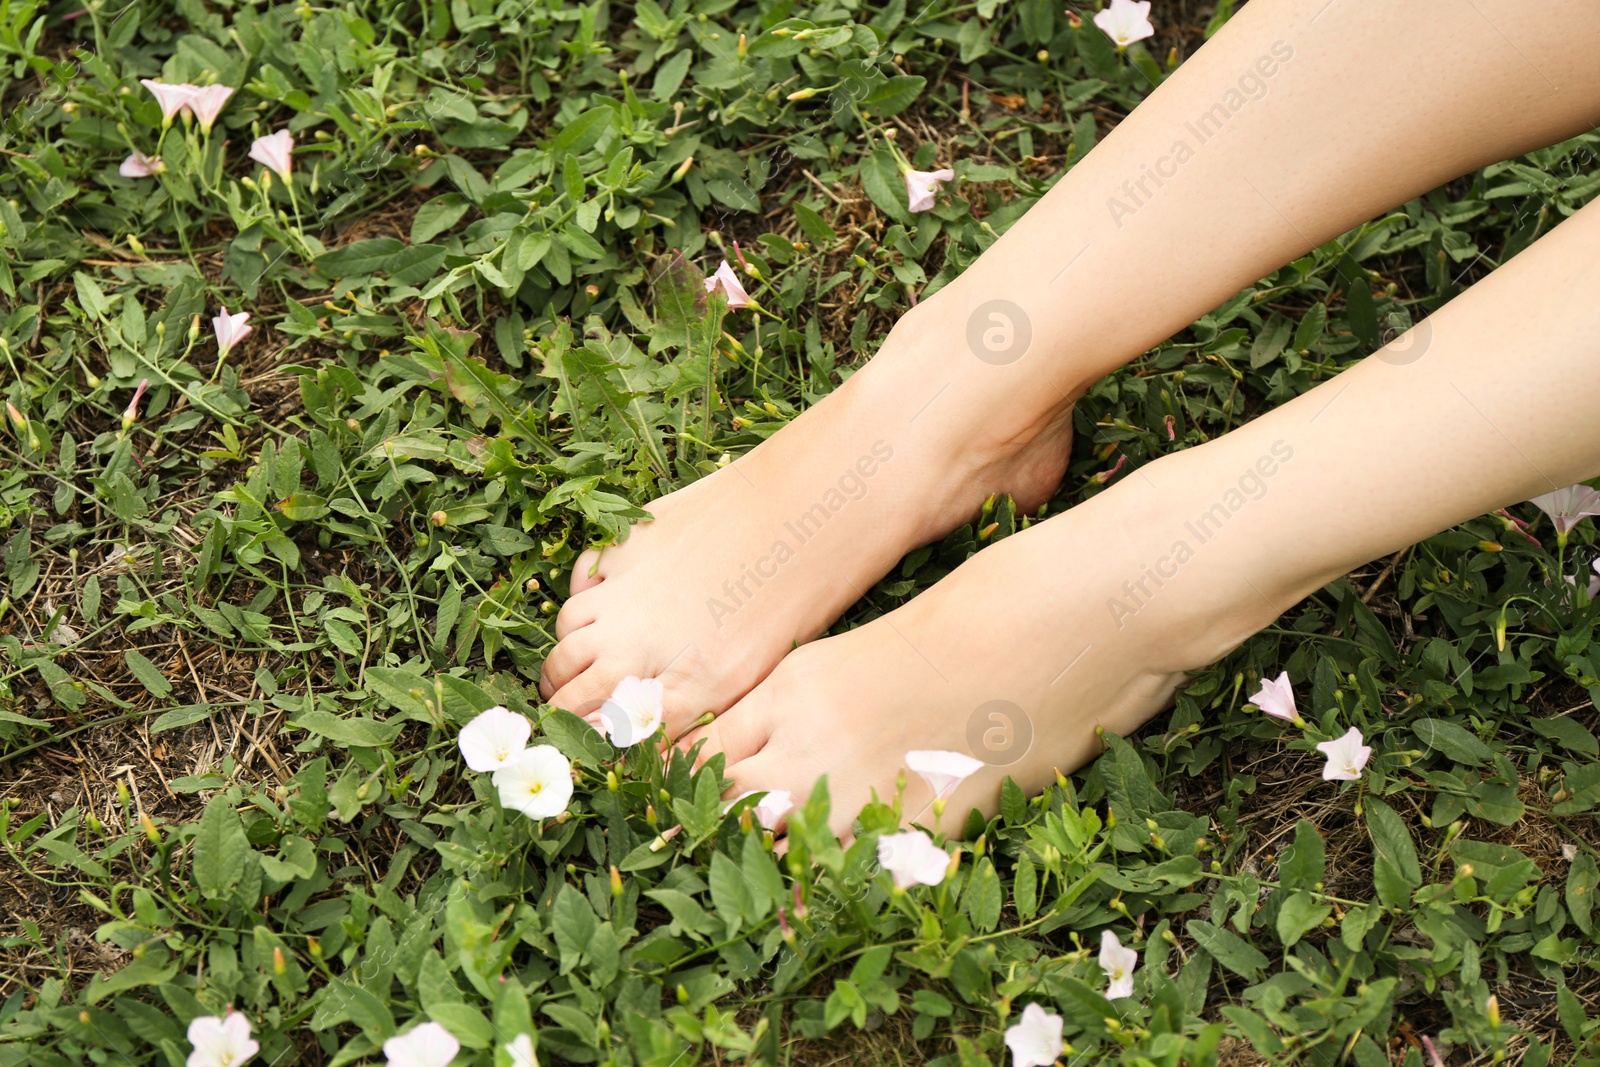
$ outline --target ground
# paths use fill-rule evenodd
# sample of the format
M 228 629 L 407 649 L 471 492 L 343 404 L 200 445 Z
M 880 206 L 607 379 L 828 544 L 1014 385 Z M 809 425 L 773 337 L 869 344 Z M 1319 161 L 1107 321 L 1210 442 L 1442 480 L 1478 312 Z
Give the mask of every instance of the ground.
M 1333 583 L 1181 691 L 1175 708 L 1039 799 L 1009 793 L 1001 816 L 940 838 L 961 864 L 943 885 L 893 894 L 871 851 L 890 814 L 869 810 L 849 851 L 826 833 L 821 793 L 797 817 L 788 853 L 717 806 L 717 774 L 618 752 L 539 700 L 534 684 L 577 552 L 623 535 L 638 506 L 768 436 L 867 359 L 905 308 L 958 274 L 1229 14 L 1225 7 L 1156 1 L 1157 37 L 1119 55 L 1092 26 L 1092 8 L 1041 1 L 818 9 L 803 23 L 780 4 L 495 5 L 450 4 L 6 8 L 0 280 L 11 436 L 0 444 L 0 776 L 0 1064 L 184 1060 L 188 1020 L 232 1005 L 252 1020 L 265 1062 L 352 1063 L 424 1018 L 444 1023 L 480 1064 L 514 1032 L 535 1031 L 545 1062 L 995 1063 L 1024 1003 L 1061 1013 L 1080 1062 L 1427 1064 L 1426 1037 L 1446 1064 L 1590 1062 L 1599 990 L 1589 895 L 1600 880 L 1597 610 L 1556 575 L 1586 575 L 1595 550 L 1588 522 L 1563 546 L 1533 506 L 1475 520 Z M 1362 358 L 1573 212 L 1597 187 L 1592 135 L 1456 181 L 1290 264 L 1098 385 L 1078 407 L 1073 459 L 1052 514 L 1162 453 L 1205 441 Z M 491 703 L 526 713 L 578 769 L 571 815 L 539 825 L 507 812 L 455 753 L 458 727 Z M 1029 522 L 1004 501 L 892 572 L 838 624 L 847 628 L 906 601 L 984 544 Z M 211 135 L 181 117 L 162 141 L 163 176 L 118 176 L 129 150 L 155 153 L 162 117 L 139 78 L 237 86 Z M 762 318 L 676 298 L 725 257 L 765 279 Z M 1326 783 L 1312 740 L 1358 725 L 1378 753 L 1361 783 Z M 1107 1003 L 1094 955 L 1106 927 L 1142 950 L 1136 997 Z M 923 169 L 953 164 L 958 175 L 931 213 L 906 212 L 894 152 Z M 287 126 L 296 138 L 294 199 L 244 155 L 252 137 Z M 1243 707 L 1260 676 L 1293 678 L 1308 733 Z M 255 331 L 221 360 L 209 325 L 221 305 L 250 312 Z

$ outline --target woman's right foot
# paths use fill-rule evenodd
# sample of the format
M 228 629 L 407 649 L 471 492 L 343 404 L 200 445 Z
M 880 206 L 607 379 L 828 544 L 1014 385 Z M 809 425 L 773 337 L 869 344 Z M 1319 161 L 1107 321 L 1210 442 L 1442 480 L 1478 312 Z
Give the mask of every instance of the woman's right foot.
M 720 713 L 751 689 L 795 646 L 818 635 L 908 552 L 969 522 L 989 495 L 1008 492 L 1023 510 L 1040 506 L 1058 486 L 1070 445 L 1070 402 L 1066 396 L 1040 397 L 1036 364 L 1025 371 L 976 358 L 966 342 L 966 308 L 949 290 L 902 318 L 877 356 L 824 400 L 730 466 L 648 505 L 655 519 L 634 527 L 625 543 L 582 555 L 573 572 L 571 596 L 556 619 L 557 645 L 544 663 L 540 693 L 552 704 L 580 714 L 593 713 L 624 676 L 658 677 L 664 685 L 667 731 L 676 737 L 707 711 Z M 1020 400 L 1009 392 L 1030 380 L 1033 396 Z

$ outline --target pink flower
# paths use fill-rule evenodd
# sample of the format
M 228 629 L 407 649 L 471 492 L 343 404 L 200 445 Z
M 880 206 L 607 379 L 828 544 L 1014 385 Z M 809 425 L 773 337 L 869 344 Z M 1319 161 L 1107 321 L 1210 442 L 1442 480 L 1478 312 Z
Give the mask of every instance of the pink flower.
M 197 119 L 203 131 L 209 132 L 214 124 L 220 112 L 235 90 L 231 87 L 220 85 L 212 85 L 194 90 L 188 106 Z
M 1359 729 L 1353 727 L 1340 738 L 1317 744 L 1316 748 L 1325 754 L 1328 760 L 1321 775 L 1326 780 L 1358 780 L 1364 767 L 1370 758 L 1372 748 L 1363 744 L 1363 737 Z
M 1121 50 L 1138 41 L 1152 36 L 1155 31 L 1148 17 L 1151 6 L 1150 0 L 1111 0 L 1108 7 L 1096 13 L 1093 17 L 1095 23 Z
M 1249 698 L 1249 703 L 1255 704 L 1264 714 L 1286 720 L 1292 721 L 1299 718 L 1294 695 L 1288 674 L 1285 670 L 1275 679 L 1261 678 L 1259 691 Z
M 219 347 L 219 358 L 226 357 L 232 348 L 253 332 L 253 328 L 247 324 L 251 316 L 247 311 L 229 315 L 224 305 L 220 314 L 213 318 L 212 323 Z
M 121 423 L 123 432 L 126 433 L 131 427 L 138 417 L 138 406 L 150 383 L 148 378 L 141 380 L 133 397 L 123 413 Z
M 705 289 L 708 294 L 721 289 L 731 310 L 741 309 L 750 303 L 750 299 L 727 260 L 722 260 L 716 272 L 712 277 L 705 279 Z
M 255 139 L 247 155 L 284 179 L 289 179 L 292 168 L 292 154 L 294 139 L 286 128 L 273 134 Z
M 907 171 L 905 177 L 908 199 L 908 207 L 911 212 L 925 212 L 933 207 L 942 182 L 953 181 L 955 176 L 953 170 L 946 168 L 932 172 Z
M 195 94 L 200 91 L 198 87 L 187 83 L 173 85 L 150 79 L 142 79 L 141 83 L 155 96 L 163 114 L 163 125 L 167 126 L 183 111 L 188 108 Z
M 160 173 L 164 170 L 164 166 L 159 156 L 147 156 L 140 152 L 135 151 L 122 162 L 119 168 L 119 172 L 122 176 L 130 178 L 141 178 L 150 177 Z
M 1600 515 L 1600 492 L 1582 484 L 1577 484 L 1533 498 L 1531 502 L 1550 516 L 1556 528 L 1559 541 L 1564 545 L 1571 530 L 1585 517 Z

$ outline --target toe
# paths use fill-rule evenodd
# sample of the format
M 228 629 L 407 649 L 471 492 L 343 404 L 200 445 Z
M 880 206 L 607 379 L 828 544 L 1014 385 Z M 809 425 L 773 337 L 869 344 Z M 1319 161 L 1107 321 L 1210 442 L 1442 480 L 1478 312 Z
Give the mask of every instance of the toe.
M 597 664 L 592 664 L 556 690 L 548 699 L 548 703 L 582 717 L 598 710 L 610 694 L 611 688 L 607 683 L 610 673 Z
M 700 752 L 699 762 L 703 762 L 718 752 L 725 753 L 728 767 L 750 759 L 765 746 L 772 733 L 770 716 L 771 700 L 762 687 L 758 688 L 712 722 L 691 732 L 677 742 L 679 748 L 687 753 L 702 737 L 707 742 Z
M 561 690 L 573 679 L 591 667 L 597 658 L 600 642 L 585 628 L 564 639 L 559 640 L 542 665 L 540 679 L 540 694 L 548 699 Z
M 601 550 L 590 549 L 582 553 L 574 564 L 569 587 L 570 594 L 573 596 L 600 583 L 604 576 L 598 572 L 602 556 Z
M 599 614 L 599 597 L 581 595 L 576 589 L 578 572 L 574 571 L 574 593 L 563 605 L 556 617 L 554 628 L 555 635 L 558 641 L 564 640 L 574 632 L 594 622 Z

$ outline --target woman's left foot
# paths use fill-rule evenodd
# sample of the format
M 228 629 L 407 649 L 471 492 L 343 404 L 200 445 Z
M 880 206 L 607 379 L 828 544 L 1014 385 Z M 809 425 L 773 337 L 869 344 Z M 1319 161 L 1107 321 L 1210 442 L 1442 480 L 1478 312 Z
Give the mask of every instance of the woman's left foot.
M 948 799 L 948 812 L 997 811 L 1000 784 L 1008 774 L 1033 793 L 1099 754 L 1098 728 L 1126 735 L 1166 705 L 1187 673 L 1211 663 L 1271 621 L 1293 598 L 1272 605 L 1258 590 L 1263 542 L 1246 526 L 1256 517 L 1241 512 L 1201 542 L 1185 520 L 1207 511 L 1202 485 L 1218 484 L 1227 456 L 1202 447 L 1149 465 L 1145 472 L 1048 521 L 986 549 L 911 603 L 862 627 L 791 651 L 767 679 L 717 720 L 679 742 L 685 748 L 707 737 L 700 759 L 722 750 L 734 785 L 728 795 L 781 788 L 804 798 L 820 776 L 828 776 L 834 829 L 845 834 L 865 802 L 892 799 L 907 750 L 947 750 L 972 755 L 985 764 Z M 904 803 L 905 820 L 933 826 L 930 789 L 912 773 Z

